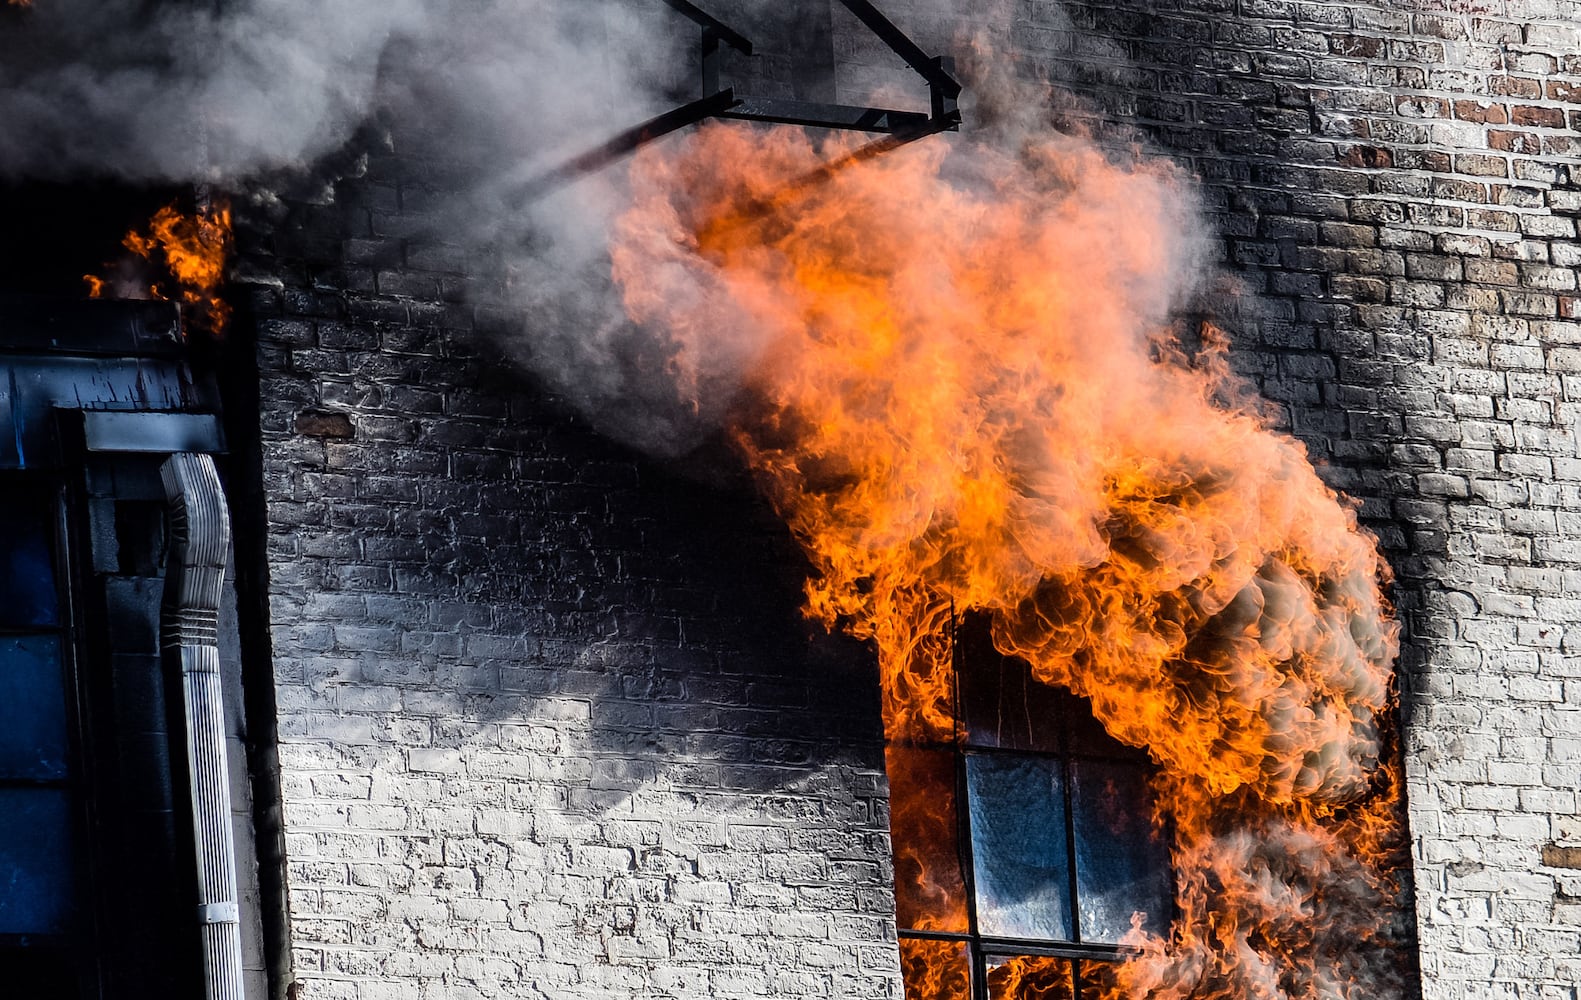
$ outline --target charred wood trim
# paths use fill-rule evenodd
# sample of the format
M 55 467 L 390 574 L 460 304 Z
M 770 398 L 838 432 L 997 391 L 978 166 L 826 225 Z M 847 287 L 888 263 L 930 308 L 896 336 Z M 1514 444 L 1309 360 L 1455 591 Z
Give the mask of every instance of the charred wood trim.
M 230 335 L 222 341 L 199 341 L 200 349 L 213 353 L 209 360 L 220 379 L 223 431 L 232 450 L 220 459 L 222 481 L 228 488 L 231 506 L 241 684 L 245 717 L 247 770 L 252 784 L 252 823 L 257 853 L 261 927 L 268 1000 L 286 1000 L 293 988 L 290 903 L 288 899 L 282 781 L 278 747 L 278 703 L 270 633 L 268 531 L 262 457 L 260 379 L 258 366 L 257 317 L 249 303 L 242 302 Z
M 0 294 L 0 354 L 54 354 L 170 358 L 186 356 L 177 306 L 172 302 L 145 300 L 74 299 L 18 294 Z

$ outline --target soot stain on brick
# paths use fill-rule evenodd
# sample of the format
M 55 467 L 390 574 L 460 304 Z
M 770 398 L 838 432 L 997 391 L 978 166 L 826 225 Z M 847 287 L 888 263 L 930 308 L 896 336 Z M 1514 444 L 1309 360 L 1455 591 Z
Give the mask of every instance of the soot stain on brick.
M 520 615 L 496 615 L 492 636 L 463 639 L 481 667 L 502 653 L 497 669 L 476 673 L 486 684 L 469 686 L 466 715 L 496 721 L 546 710 L 586 715 L 581 739 L 595 756 L 594 781 L 606 791 L 634 787 L 664 762 L 708 762 L 730 766 L 735 790 L 765 792 L 806 780 L 807 769 L 825 765 L 882 767 L 876 675 L 870 651 L 803 619 L 800 583 L 806 564 L 784 528 L 737 474 L 720 474 L 719 454 L 689 468 L 656 463 L 600 439 L 563 414 L 548 413 L 541 479 L 517 499 L 492 486 L 483 491 L 493 509 L 476 514 L 479 545 L 449 551 L 463 590 L 477 588 L 470 600 L 514 600 Z M 489 581 L 466 571 L 481 564 L 498 568 Z

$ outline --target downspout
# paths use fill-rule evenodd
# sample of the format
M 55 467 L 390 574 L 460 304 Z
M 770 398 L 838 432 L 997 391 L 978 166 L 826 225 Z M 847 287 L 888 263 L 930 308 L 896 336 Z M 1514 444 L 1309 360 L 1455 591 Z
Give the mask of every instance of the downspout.
M 198 912 L 203 951 L 205 1000 L 244 1000 L 237 880 L 218 646 L 218 613 L 230 541 L 229 517 L 215 464 L 209 454 L 175 453 L 161 467 L 170 527 L 170 545 L 161 618 L 161 644 L 168 677 L 180 672 L 197 872 Z

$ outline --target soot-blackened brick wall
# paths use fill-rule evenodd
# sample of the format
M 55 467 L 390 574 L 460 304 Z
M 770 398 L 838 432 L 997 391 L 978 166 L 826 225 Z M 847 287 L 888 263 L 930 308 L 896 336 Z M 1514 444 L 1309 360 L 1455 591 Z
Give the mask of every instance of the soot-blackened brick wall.
M 1511 996 L 1574 1000 L 1581 977 L 1581 818 L 1581 474 L 1577 430 L 1581 401 L 1581 241 L 1581 4 L 1564 0 L 1396 0 L 1342 4 L 1275 0 L 1118 0 L 1057 4 L 1026 0 L 1000 34 L 1022 60 L 1085 95 L 1100 135 L 1131 127 L 1200 178 L 1227 265 L 1242 287 L 1233 304 L 1239 363 L 1277 403 L 1334 486 L 1359 499 L 1399 576 L 1395 592 L 1407 629 L 1403 705 L 1424 993 L 1431 1000 Z M 891 4 L 897 21 L 942 38 L 963 26 L 930 4 Z M 866 78 L 859 47 L 843 78 L 854 85 Z
M 321 203 L 290 203 L 242 224 L 242 269 L 250 297 L 241 323 L 256 332 L 261 382 L 261 436 L 293 974 L 301 1000 L 439 997 L 898 997 L 877 681 L 864 650 L 810 628 L 799 614 L 804 564 L 784 530 L 741 480 L 717 481 L 723 461 L 692 472 L 651 462 L 600 438 L 525 377 L 498 361 L 476 331 L 453 252 L 411 232 L 432 230 L 416 165 L 388 152 Z

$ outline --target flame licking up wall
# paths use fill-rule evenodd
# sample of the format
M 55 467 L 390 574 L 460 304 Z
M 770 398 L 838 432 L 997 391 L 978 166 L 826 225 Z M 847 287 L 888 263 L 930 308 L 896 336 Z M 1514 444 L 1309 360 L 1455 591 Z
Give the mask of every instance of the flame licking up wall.
M 1149 753 L 1158 766 L 1159 823 L 1171 827 L 1178 915 L 1167 938 L 1132 933 L 1128 958 L 1098 987 L 1106 998 L 1373 998 L 1400 995 L 1395 947 L 1399 774 L 1379 762 L 1398 636 L 1380 587 L 1388 571 L 1351 509 L 1319 480 L 1299 443 L 1270 429 L 1250 391 L 1227 369 L 1225 340 L 1210 327 L 1188 347 L 1169 321 L 1191 286 L 1194 228 L 1189 186 L 1164 162 L 1116 163 L 1083 140 L 1036 129 L 922 143 L 801 184 L 843 146 L 817 145 L 800 131 L 714 127 L 642 154 L 632 168 L 633 200 L 613 238 L 614 273 L 630 318 L 667 341 L 672 373 L 683 395 L 710 391 L 713 357 L 752 358 L 730 431 L 809 556 L 808 613 L 877 645 L 893 776 L 909 743 L 953 738 L 948 632 L 954 608 L 988 613 L 995 646 L 1028 662 L 1036 678 L 1086 696 L 1109 734 Z M 958 878 L 920 861 L 943 896 L 964 892 Z M 917 965 L 947 945 L 912 941 L 902 961 Z
M 90 297 L 174 299 L 182 304 L 186 327 L 200 329 L 217 337 L 224 334 L 232 309 L 218 293 L 232 246 L 233 234 L 231 209 L 227 201 L 218 198 L 187 214 L 175 202 L 160 209 L 144 226 L 129 231 L 121 243 L 129 254 L 116 264 L 107 265 L 108 277 L 83 275 Z

